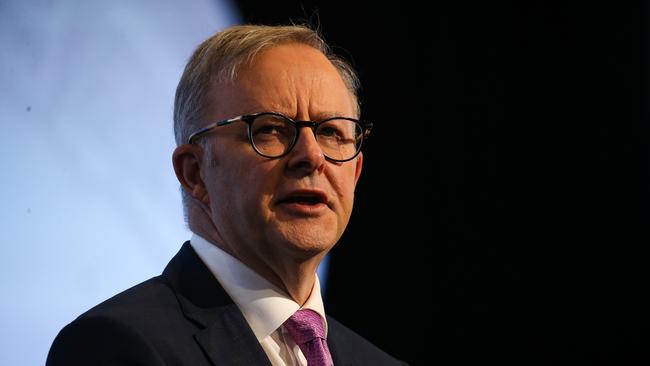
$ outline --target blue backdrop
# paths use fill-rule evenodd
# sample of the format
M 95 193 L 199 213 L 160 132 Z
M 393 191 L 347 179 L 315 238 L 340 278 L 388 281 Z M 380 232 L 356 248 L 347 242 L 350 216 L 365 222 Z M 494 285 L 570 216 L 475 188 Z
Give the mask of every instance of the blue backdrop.
M 184 66 L 194 47 L 214 32 L 237 21 L 238 16 L 227 3 L 209 0 L 173 1 L 41 1 L 1 0 L 0 6 L 0 163 L 2 174 L 0 187 L 2 245 L 0 251 L 0 365 L 42 365 L 53 338 L 62 327 L 91 306 L 141 281 L 158 274 L 189 234 L 184 225 L 178 184 L 173 174 L 171 156 L 174 146 L 172 128 L 173 95 Z

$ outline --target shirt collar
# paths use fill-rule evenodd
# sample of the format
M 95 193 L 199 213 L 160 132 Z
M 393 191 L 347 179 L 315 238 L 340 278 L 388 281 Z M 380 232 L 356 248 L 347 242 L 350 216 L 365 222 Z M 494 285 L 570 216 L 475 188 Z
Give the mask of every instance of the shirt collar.
M 238 260 L 197 234 L 193 234 L 190 243 L 197 254 L 230 296 L 242 312 L 259 342 L 263 340 L 280 327 L 300 306 L 289 295 Z M 316 275 L 313 288 L 309 297 L 302 308 L 316 311 L 321 317 L 325 326 L 325 335 L 328 328 L 321 295 L 318 275 Z

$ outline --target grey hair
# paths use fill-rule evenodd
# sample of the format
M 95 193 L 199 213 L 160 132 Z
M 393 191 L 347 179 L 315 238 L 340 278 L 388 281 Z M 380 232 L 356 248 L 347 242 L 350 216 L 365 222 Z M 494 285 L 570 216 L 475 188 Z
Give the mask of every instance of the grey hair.
M 232 26 L 215 34 L 201 43 L 193 53 L 184 70 L 176 90 L 174 106 L 174 133 L 177 146 L 187 143 L 189 136 L 204 124 L 206 99 L 213 82 L 235 82 L 238 70 L 242 65 L 249 64 L 258 53 L 274 46 L 290 43 L 304 44 L 321 51 L 336 68 L 354 99 L 357 117 L 361 114 L 358 97 L 359 79 L 351 65 L 346 61 L 335 54 L 317 31 L 303 25 L 277 26 L 253 25 Z M 181 186 L 185 219 L 189 223 L 188 213 L 189 197 Z

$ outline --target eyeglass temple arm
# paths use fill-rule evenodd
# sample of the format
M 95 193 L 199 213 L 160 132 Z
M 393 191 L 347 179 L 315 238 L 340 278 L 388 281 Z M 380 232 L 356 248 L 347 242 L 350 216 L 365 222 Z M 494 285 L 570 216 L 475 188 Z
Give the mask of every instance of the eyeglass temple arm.
M 365 128 L 364 137 L 366 139 L 368 138 L 371 132 L 373 125 L 374 124 L 370 122 L 366 122 L 365 124 Z
M 217 127 L 227 125 L 240 120 L 244 117 L 242 116 L 238 116 L 232 118 L 218 121 L 210 124 L 205 127 L 200 129 L 194 133 L 189 136 L 188 140 L 188 144 L 192 144 L 194 139 L 195 139 L 200 135 L 205 133 Z

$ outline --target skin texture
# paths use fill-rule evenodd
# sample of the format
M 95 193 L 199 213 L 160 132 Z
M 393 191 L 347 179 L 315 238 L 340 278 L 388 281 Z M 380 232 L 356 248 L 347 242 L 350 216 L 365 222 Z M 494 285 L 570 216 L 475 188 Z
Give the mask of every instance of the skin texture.
M 180 145 L 174 152 L 173 161 L 176 174 L 183 187 L 193 199 L 189 211 L 191 229 L 221 248 L 288 293 L 301 306 L 310 295 L 318 264 L 339 239 L 348 223 L 352 211 L 355 187 L 361 172 L 363 158 L 361 154 L 351 161 L 340 163 L 331 162 L 325 159 L 311 129 L 301 128 L 296 146 L 287 156 L 275 159 L 264 158 L 256 153 L 248 142 L 245 123 L 239 122 L 216 129 L 200 138 L 209 140 L 209 152 L 196 145 Z M 214 83 L 208 99 L 215 101 L 208 106 L 206 123 L 245 114 L 267 111 L 278 112 L 297 120 L 320 120 L 333 116 L 355 117 L 355 100 L 332 64 L 317 50 L 305 45 L 291 43 L 272 47 L 256 55 L 252 63 L 241 68 L 234 83 Z M 296 189 L 324 194 L 327 202 L 316 207 L 290 205 L 281 200 Z

